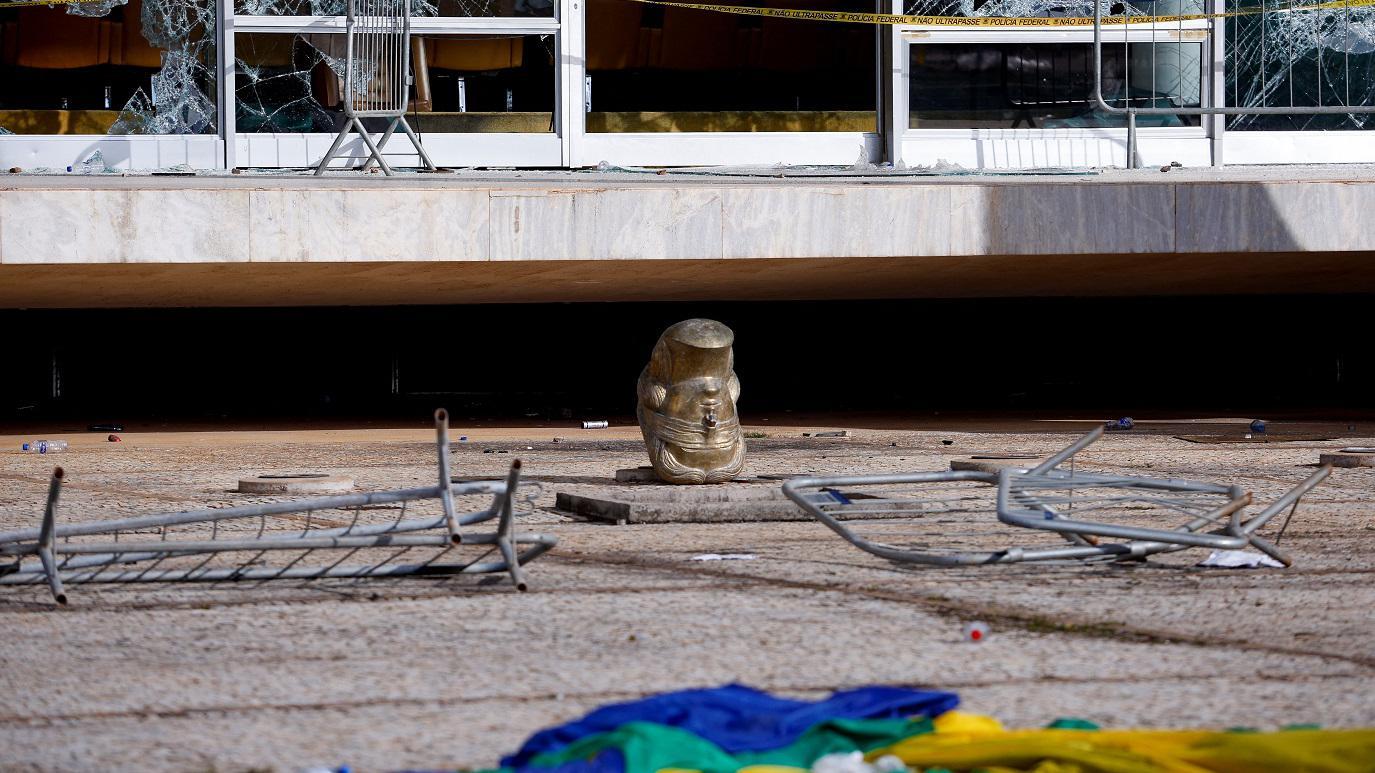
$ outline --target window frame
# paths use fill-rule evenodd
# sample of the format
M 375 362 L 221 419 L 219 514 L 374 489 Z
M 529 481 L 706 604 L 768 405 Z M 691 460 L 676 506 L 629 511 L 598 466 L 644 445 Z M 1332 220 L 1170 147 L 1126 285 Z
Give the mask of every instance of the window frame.
M 506 166 L 561 167 L 567 164 L 571 116 L 564 67 L 569 58 L 570 41 L 564 21 L 569 12 L 575 10 L 582 0 L 557 0 L 552 17 L 411 17 L 411 33 L 416 36 L 507 37 L 514 35 L 552 35 L 555 41 L 553 131 L 536 133 L 424 132 L 423 139 L 427 153 L 439 166 Z M 280 34 L 346 34 L 345 16 L 259 16 L 235 14 L 233 0 L 219 0 L 222 62 L 221 131 L 224 142 L 224 165 L 228 168 L 239 166 L 268 167 L 307 167 L 319 162 L 336 135 L 317 132 L 302 133 L 238 132 L 234 124 L 237 104 L 234 36 L 239 33 Z M 336 165 L 341 168 L 361 162 L 369 154 L 361 140 L 353 137 L 342 146 Z M 387 145 L 388 156 L 395 152 L 400 166 L 419 165 L 417 156 L 404 141 Z

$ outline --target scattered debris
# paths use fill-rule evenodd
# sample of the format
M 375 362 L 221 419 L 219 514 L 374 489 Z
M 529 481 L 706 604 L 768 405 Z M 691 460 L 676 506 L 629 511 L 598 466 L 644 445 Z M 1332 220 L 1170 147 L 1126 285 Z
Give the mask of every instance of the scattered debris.
M 944 439 L 941 441 L 942 445 L 947 446 L 954 445 L 952 444 L 956 441 L 948 439 Z
M 86 159 L 66 168 L 68 172 L 82 175 L 103 174 L 115 171 L 108 166 L 101 151 L 97 150 Z
M 1125 431 L 1134 429 L 1134 420 L 1128 416 L 1124 416 L 1112 421 L 1107 422 L 1106 428 L 1111 431 Z
M 582 423 L 582 429 L 603 429 L 609 427 L 609 421 L 605 420 L 584 420 Z
M 1222 550 L 1211 552 L 1208 557 L 1195 565 L 1202 567 L 1227 568 L 1254 568 L 1261 567 L 1284 568 L 1284 564 L 1264 554 L 1245 550 Z
M 68 447 L 68 442 L 60 440 L 35 440 L 37 441 L 26 442 L 21 445 L 21 451 L 29 453 L 36 453 L 40 454 L 57 453 L 65 451 Z
M 195 169 L 188 164 L 180 163 L 171 167 L 153 170 L 149 173 L 153 176 L 195 176 L 197 173 Z
M 842 430 L 840 431 L 828 431 L 812 433 L 803 433 L 803 437 L 828 438 L 847 438 L 851 436 L 848 430 Z
M 124 425 L 116 423 L 97 423 L 88 426 L 87 430 L 90 432 L 121 432 L 125 431 Z
M 981 621 L 974 621 L 965 625 L 962 632 L 962 637 L 964 641 L 972 643 L 983 643 L 987 638 L 989 633 L 989 629 L 987 624 Z
M 121 437 L 116 434 L 110 434 L 107 438 L 107 442 L 123 442 Z
M 697 561 L 718 561 L 741 560 L 753 560 L 757 559 L 757 555 L 753 554 L 722 554 L 708 553 L 694 556 L 688 560 Z

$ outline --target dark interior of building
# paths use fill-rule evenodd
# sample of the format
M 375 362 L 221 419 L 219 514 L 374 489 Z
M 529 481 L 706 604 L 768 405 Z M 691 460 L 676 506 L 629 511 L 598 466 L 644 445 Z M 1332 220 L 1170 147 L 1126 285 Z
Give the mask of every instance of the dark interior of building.
M 444 404 L 457 415 L 533 422 L 632 416 L 635 380 L 661 330 L 678 320 L 696 316 L 717 318 L 734 328 L 743 413 L 871 413 L 913 418 L 960 414 L 1149 416 L 1268 415 L 1345 420 L 1370 412 L 1375 360 L 1361 324 L 1368 296 L 512 305 L 442 307 L 107 310 L 12 310 L 0 312 L 7 338 L 4 379 L 0 379 L 0 419 L 15 428 L 32 421 L 185 423 L 410 420 Z

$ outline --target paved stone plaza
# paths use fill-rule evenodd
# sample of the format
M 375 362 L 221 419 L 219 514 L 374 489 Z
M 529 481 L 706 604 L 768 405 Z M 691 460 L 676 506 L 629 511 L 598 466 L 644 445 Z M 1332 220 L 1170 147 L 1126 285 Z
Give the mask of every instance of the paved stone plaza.
M 1282 541 L 1297 557 L 1293 569 L 1223 570 L 1195 568 L 1207 551 L 1188 551 L 1141 564 L 1021 565 L 949 570 L 897 566 L 860 552 L 813 522 L 608 525 L 573 520 L 552 510 L 557 491 L 591 494 L 613 490 L 615 470 L 646 463 L 634 426 L 592 432 L 558 426 L 498 429 L 463 426 L 459 416 L 453 429 L 456 473 L 497 476 L 518 456 L 542 490 L 522 528 L 555 534 L 560 546 L 529 566 L 530 593 L 517 594 L 504 577 L 273 584 L 71 586 L 69 607 L 54 608 L 45 588 L 0 587 L 0 693 L 0 770 L 296 771 L 318 763 L 362 770 L 488 766 L 540 727 L 574 717 L 597 705 L 657 691 L 738 681 L 800 697 L 867 683 L 927 685 L 959 691 L 968 710 L 995 714 L 1013 726 L 1037 726 L 1069 714 L 1111 726 L 1375 726 L 1375 558 L 1375 469 L 1339 469 L 1304 501 Z M 426 484 L 434 479 L 432 432 L 416 429 L 127 433 L 122 444 L 79 432 L 61 457 L 0 453 L 0 530 L 37 526 L 52 462 L 66 467 L 62 522 L 266 500 L 232 492 L 241 476 L 313 470 L 354 476 L 361 491 Z M 750 424 L 748 476 L 948 469 L 950 460 L 982 451 L 1047 453 L 1090 424 L 959 422 L 913 429 L 872 429 L 882 421 L 805 426 L 784 416 Z M 1078 459 L 1083 468 L 1236 482 L 1266 502 L 1309 474 L 1321 451 L 1375 443 L 1372 425 L 1275 425 L 1274 430 L 1335 439 L 1261 443 L 1189 443 L 1172 434 L 1242 434 L 1242 422 L 1152 426 L 1107 436 Z M 990 515 L 979 522 L 873 523 L 870 533 L 900 540 L 998 547 L 1007 534 Z M 988 622 L 992 637 L 984 644 L 961 643 L 961 627 L 972 619 Z M 753 553 L 755 560 L 694 562 L 703 553 Z M 849 426 L 851 438 L 802 438 L 802 432 Z M 20 437 L 2 437 L 0 447 L 18 448 Z

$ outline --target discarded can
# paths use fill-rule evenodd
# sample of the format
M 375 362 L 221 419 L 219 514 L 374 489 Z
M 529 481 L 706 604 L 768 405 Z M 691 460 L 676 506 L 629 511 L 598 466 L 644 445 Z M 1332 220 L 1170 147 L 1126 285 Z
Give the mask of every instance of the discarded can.
M 966 625 L 963 630 L 963 639 L 968 642 L 975 643 L 980 643 L 987 639 L 988 633 L 988 625 L 981 621 L 975 621 Z
M 582 421 L 582 429 L 600 429 L 609 427 L 609 421 L 605 420 L 594 420 L 590 421 Z

